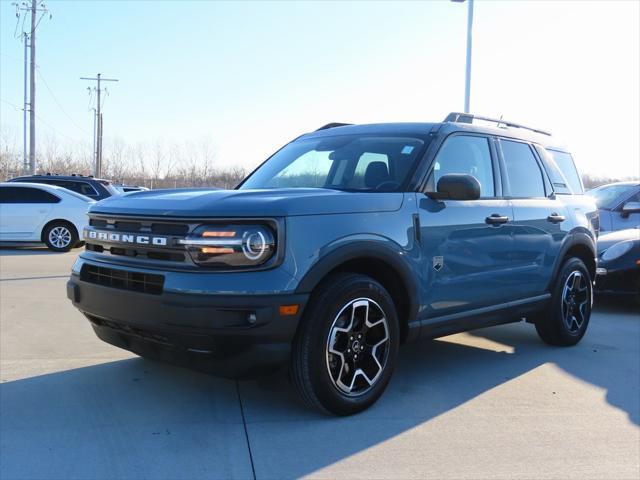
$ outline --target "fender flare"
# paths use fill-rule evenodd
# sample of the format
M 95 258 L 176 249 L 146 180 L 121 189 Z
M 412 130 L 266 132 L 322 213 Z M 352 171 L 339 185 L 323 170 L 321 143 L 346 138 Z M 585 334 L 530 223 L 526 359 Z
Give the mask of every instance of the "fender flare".
M 341 265 L 351 260 L 368 259 L 373 259 L 383 262 L 395 271 L 402 282 L 409 300 L 408 311 L 409 324 L 417 319 L 419 308 L 419 290 L 416 275 L 412 270 L 407 261 L 403 259 L 407 252 L 398 245 L 368 240 L 350 242 L 346 245 L 340 246 L 320 258 L 308 271 L 299 283 L 295 293 L 310 293 L 322 280 L 330 272 Z
M 572 232 L 567 238 L 561 248 L 556 258 L 551 277 L 548 286 L 548 291 L 551 291 L 553 284 L 562 265 L 564 259 L 571 248 L 578 246 L 586 247 L 591 253 L 595 262 L 596 256 L 596 242 L 590 234 L 582 231 Z M 595 280 L 595 270 L 593 273 L 594 277 L 592 280 Z

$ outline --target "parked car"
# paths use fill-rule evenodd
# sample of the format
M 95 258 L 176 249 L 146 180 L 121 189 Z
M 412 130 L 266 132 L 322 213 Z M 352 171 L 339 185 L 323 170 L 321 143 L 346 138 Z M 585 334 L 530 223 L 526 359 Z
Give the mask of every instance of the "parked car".
M 575 195 L 547 147 L 565 152 L 549 134 L 514 123 L 453 113 L 444 122 L 361 125 L 331 124 L 291 141 L 248 176 L 235 190 L 156 190 L 109 198 L 91 207 L 86 249 L 74 263 L 66 294 L 90 322 L 99 339 L 150 358 L 161 359 L 235 378 L 288 364 L 294 384 L 306 403 L 323 411 L 345 416 L 368 408 L 381 396 L 395 368 L 399 344 L 419 338 L 431 338 L 526 318 L 546 343 L 564 346 L 577 344 L 585 333 L 590 319 L 595 272 L 597 211 L 593 198 Z
M 114 184 L 113 187 L 120 193 L 127 193 L 137 191 L 145 191 L 150 190 L 146 187 L 141 186 L 123 185 L 125 184 L 120 185 Z
M 60 175 L 44 174 L 46 175 L 36 175 L 17 177 L 8 181 L 11 182 L 18 182 L 39 183 L 59 186 L 88 197 L 97 201 L 120 193 L 108 180 L 95 178 L 91 176 L 84 176 L 75 174 L 66 176 Z
M 53 251 L 64 252 L 82 244 L 80 236 L 88 221 L 87 213 L 89 206 L 95 202 L 87 197 L 61 187 L 36 183 L 6 183 L 0 183 L 0 243 L 26 243 L 43 242 Z
M 598 276 L 595 287 L 597 293 L 632 295 L 640 300 L 640 228 L 635 228 L 607 233 L 599 236 L 597 243 L 598 250 L 597 271 Z
M 585 193 L 594 198 L 599 209 L 600 223 L 600 231 L 604 232 L 608 232 L 640 227 L 640 181 L 629 181 L 608 184 L 597 187 Z

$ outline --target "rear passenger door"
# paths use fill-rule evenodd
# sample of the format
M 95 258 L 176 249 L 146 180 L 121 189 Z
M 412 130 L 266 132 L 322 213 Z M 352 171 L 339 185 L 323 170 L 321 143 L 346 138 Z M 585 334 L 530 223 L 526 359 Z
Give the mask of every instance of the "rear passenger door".
M 39 239 L 40 233 L 40 228 L 47 218 L 53 207 L 53 205 L 61 200 L 52 194 L 34 187 L 20 187 L 2 186 L 0 190 L 0 240 L 26 240 Z
M 427 180 L 426 192 L 434 192 L 438 181 L 445 174 L 460 173 L 473 175 L 481 184 L 481 198 L 477 200 L 435 200 L 426 195 L 419 196 L 419 217 L 421 229 L 421 244 L 424 261 L 424 287 L 427 294 L 427 316 L 437 321 L 437 317 L 504 303 L 515 297 L 512 290 L 510 253 L 512 246 L 512 238 L 510 233 L 511 207 L 507 199 L 502 198 L 495 151 L 491 139 L 485 136 L 466 134 L 452 134 L 444 140 L 436 155 Z
M 513 267 L 512 276 L 513 287 L 521 299 L 544 294 L 550 280 L 556 258 L 559 253 L 569 222 L 566 221 L 567 213 L 563 204 L 555 198 L 551 185 L 532 145 L 516 140 L 501 138 L 498 142 L 502 171 L 504 193 L 510 200 L 514 215 L 512 226 L 514 244 L 512 254 Z

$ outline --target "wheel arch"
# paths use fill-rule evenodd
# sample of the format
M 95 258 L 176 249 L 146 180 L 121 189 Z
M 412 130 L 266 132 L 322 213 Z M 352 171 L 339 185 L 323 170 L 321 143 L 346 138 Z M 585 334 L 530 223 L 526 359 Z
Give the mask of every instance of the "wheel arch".
M 333 274 L 345 272 L 358 273 L 369 276 L 381 284 L 390 294 L 396 307 L 400 324 L 402 342 L 417 336 L 419 329 L 419 323 L 415 322 L 419 310 L 418 287 L 415 278 L 415 274 L 402 258 L 403 254 L 387 246 L 377 245 L 370 242 L 357 242 L 335 250 L 318 261 L 302 279 L 297 288 L 297 293 L 311 293 L 324 279 Z
M 58 219 L 53 219 L 44 224 L 42 228 L 40 237 L 42 242 L 45 242 L 45 233 L 49 227 L 53 224 L 58 223 L 63 223 L 67 225 L 72 228 L 76 235 L 76 238 L 79 238 L 79 233 L 77 228 L 73 222 L 69 220 L 61 218 L 56 218 Z
M 582 260 L 585 264 L 591 276 L 591 280 L 594 281 L 596 277 L 596 247 L 595 240 L 589 234 L 582 232 L 574 232 L 569 239 L 563 246 L 556 260 L 552 276 L 549 283 L 549 289 L 551 289 L 561 267 L 567 258 L 572 257 L 576 257 Z

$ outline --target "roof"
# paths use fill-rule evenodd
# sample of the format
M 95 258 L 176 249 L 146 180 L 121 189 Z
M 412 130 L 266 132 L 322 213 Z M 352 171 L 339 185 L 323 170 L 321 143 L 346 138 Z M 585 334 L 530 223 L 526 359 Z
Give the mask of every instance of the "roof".
M 466 114 L 452 113 L 442 122 L 421 122 L 362 124 L 348 124 L 334 123 L 326 125 L 315 131 L 302 135 L 301 138 L 319 138 L 345 134 L 365 135 L 369 134 L 400 135 L 406 135 L 422 137 L 436 131 L 440 133 L 449 134 L 457 131 L 481 133 L 506 137 L 537 143 L 556 150 L 566 150 L 564 146 L 550 134 L 540 129 L 527 127 L 523 125 L 501 120 L 493 119 Z M 495 124 L 495 126 L 483 124 L 475 124 L 470 122 L 474 119 Z
M 593 188 L 592 190 L 594 190 L 597 188 L 616 186 L 622 185 L 635 186 L 640 186 L 640 180 L 631 180 L 627 181 L 623 181 L 615 182 L 599 185 L 598 186 Z
M 69 175 L 47 174 L 37 174 L 35 175 L 25 175 L 16 177 L 10 180 L 23 179 L 30 179 L 28 178 L 37 179 L 47 179 L 70 180 L 95 181 L 109 181 L 101 178 L 96 178 L 92 176 L 76 175 Z
M 34 182 L 1 182 L 0 186 L 24 188 L 27 187 L 46 189 L 54 190 L 58 191 L 69 192 L 69 190 L 63 187 L 55 185 L 50 184 L 46 184 Z

